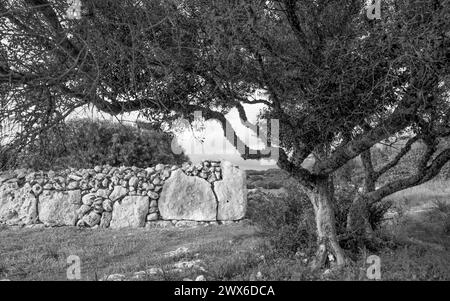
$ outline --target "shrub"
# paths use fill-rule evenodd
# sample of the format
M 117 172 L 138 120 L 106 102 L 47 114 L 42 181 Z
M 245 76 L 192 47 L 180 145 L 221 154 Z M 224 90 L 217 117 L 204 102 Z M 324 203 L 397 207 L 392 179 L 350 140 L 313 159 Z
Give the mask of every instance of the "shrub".
M 434 205 L 431 212 L 430 213 L 431 217 L 436 220 L 437 223 L 441 222 L 442 224 L 442 230 L 445 235 L 449 235 L 450 233 L 450 203 L 444 200 L 436 200 L 432 202 Z
M 340 240 L 341 247 L 349 251 L 353 257 L 355 256 L 360 252 L 361 248 L 367 248 L 370 250 L 375 251 L 389 243 L 384 238 L 379 235 L 378 231 L 385 220 L 385 216 L 387 212 L 392 206 L 392 201 L 383 201 L 376 203 L 369 207 L 368 217 L 371 228 L 375 231 L 375 236 L 371 237 L 367 237 L 363 235 L 355 233 L 348 233 L 347 224 L 347 219 L 349 212 L 351 206 L 358 193 L 355 186 L 349 185 L 339 185 L 335 192 L 335 197 L 334 208 L 337 234 Z
M 450 214 L 450 203 L 445 200 L 441 200 L 437 199 L 433 201 L 433 209 L 437 211 L 438 212 L 445 214 Z
M 20 151 L 16 151 L 15 158 L 10 155 L 8 160 L 14 162 L 2 167 L 21 167 L 39 170 L 74 168 L 91 168 L 96 165 L 105 165 L 118 166 L 122 165 L 142 167 L 147 167 L 158 163 L 171 164 L 178 164 L 187 160 L 187 156 L 174 154 L 171 149 L 172 135 L 153 130 L 140 129 L 131 126 L 105 121 L 94 121 L 87 119 L 79 119 L 70 121 L 51 129 Z
M 289 193 L 288 197 L 277 197 L 273 195 L 260 192 L 249 196 L 248 218 L 252 220 L 268 238 L 270 244 L 279 256 L 292 256 L 301 248 L 305 253 L 309 253 L 313 251 L 315 247 L 316 237 L 316 230 L 313 209 L 307 197 L 290 186 L 288 189 Z

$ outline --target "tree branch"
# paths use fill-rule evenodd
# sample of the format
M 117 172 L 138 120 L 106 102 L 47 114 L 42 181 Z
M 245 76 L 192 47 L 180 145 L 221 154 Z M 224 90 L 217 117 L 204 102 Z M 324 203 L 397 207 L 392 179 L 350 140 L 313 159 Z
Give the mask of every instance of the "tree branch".
M 394 158 L 394 159 L 385 165 L 379 170 L 374 173 L 374 179 L 377 179 L 392 168 L 396 166 L 401 159 L 410 151 L 412 146 L 415 142 L 419 140 L 419 136 L 416 135 L 408 140 L 407 142 L 397 155 Z
M 423 165 L 421 169 L 417 171 L 417 173 L 409 177 L 397 180 L 389 183 L 380 188 L 373 192 L 367 195 L 371 202 L 376 202 L 387 196 L 410 187 L 416 186 L 424 183 L 432 179 L 439 173 L 442 168 L 450 159 L 450 149 L 445 149 L 427 166 Z M 428 161 L 434 152 L 429 148 L 422 158 L 422 162 Z
M 315 165 L 313 173 L 319 175 L 324 175 L 333 172 L 342 166 L 348 161 L 356 157 L 361 153 L 380 141 L 389 137 L 411 124 L 411 122 L 419 102 L 415 98 L 411 98 L 399 104 L 399 105 L 385 122 L 365 133 L 346 144 L 336 149 L 329 158 Z

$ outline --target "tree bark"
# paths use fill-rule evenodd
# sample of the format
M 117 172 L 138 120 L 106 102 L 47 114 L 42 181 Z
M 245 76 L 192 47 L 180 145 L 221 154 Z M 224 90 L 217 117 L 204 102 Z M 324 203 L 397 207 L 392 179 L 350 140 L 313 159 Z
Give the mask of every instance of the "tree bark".
M 318 179 L 315 185 L 315 188 L 307 190 L 308 197 L 312 203 L 314 210 L 317 229 L 317 250 L 315 258 L 312 264 L 312 269 L 317 269 L 329 265 L 332 267 L 337 267 L 345 265 L 345 255 L 338 242 L 336 234 L 334 210 L 332 205 L 333 197 L 332 192 L 330 188 L 329 177 L 323 177 L 325 178 Z
M 371 152 L 370 149 L 361 153 L 361 160 L 363 165 L 364 171 L 364 178 L 363 189 L 362 193 L 357 195 L 354 199 L 349 209 L 347 217 L 347 223 L 346 227 L 348 232 L 355 235 L 362 236 L 371 235 L 373 231 L 369 221 L 369 213 L 370 205 L 368 199 L 364 196 L 371 192 L 375 191 L 375 186 L 376 178 L 372 160 Z

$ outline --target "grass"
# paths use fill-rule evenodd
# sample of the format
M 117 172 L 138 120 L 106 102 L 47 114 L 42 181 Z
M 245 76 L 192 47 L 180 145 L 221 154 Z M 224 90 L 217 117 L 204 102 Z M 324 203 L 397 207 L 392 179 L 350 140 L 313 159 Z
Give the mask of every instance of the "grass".
M 431 202 L 437 200 L 446 202 L 450 203 L 450 186 L 449 181 L 435 180 L 404 190 L 397 192 L 386 198 L 389 200 L 395 200 L 393 201 L 403 200 L 408 207 L 415 207 L 431 205 Z
M 82 280 L 97 280 L 105 275 L 118 273 L 130 276 L 135 272 L 154 267 L 162 268 L 165 273 L 146 277 L 145 280 L 181 280 L 187 277 L 192 279 L 201 274 L 210 280 L 366 280 L 365 271 L 369 265 L 364 261 L 369 254 L 363 250 L 357 259 L 343 270 L 336 273 L 311 272 L 301 258 L 293 257 L 281 257 L 271 250 L 255 227 L 249 225 L 237 224 L 200 228 L 164 230 L 160 229 L 96 230 L 80 230 L 70 227 L 41 230 L 24 229 L 0 231 L 0 278 L 7 278 L 13 280 L 66 280 L 67 256 L 73 254 L 81 257 L 81 268 Z M 390 238 L 395 242 L 394 247 L 384 248 L 375 254 L 381 257 L 382 280 L 450 280 L 450 237 L 442 234 L 433 223 L 420 223 L 416 221 L 406 221 L 401 225 L 402 229 Z M 206 271 L 192 270 L 188 269 L 178 273 L 168 272 L 168 268 L 176 262 L 193 260 L 200 259 Z M 189 252 L 166 258 L 163 253 L 175 250 L 180 247 L 187 247 Z M 439 244 L 443 249 L 429 248 L 426 243 Z M 410 236 L 426 244 L 409 241 Z M 260 278 L 255 278 L 258 273 Z
M 446 227 L 450 228 L 448 207 L 450 194 L 448 182 L 432 182 L 400 192 L 390 197 L 397 204 L 406 199 L 406 210 L 419 206 L 427 205 L 431 210 L 412 215 L 405 214 L 398 217 L 392 225 L 386 225 L 378 233 L 387 243 L 373 254 L 363 249 L 343 270 L 328 272 L 321 271 L 312 273 L 306 265 L 310 258 L 281 255 L 268 242 L 267 236 L 255 226 L 247 223 L 180 229 L 98 229 L 94 230 L 66 227 L 41 230 L 35 229 L 13 229 L 0 226 L 0 279 L 5 278 L 13 280 L 66 280 L 67 258 L 70 254 L 80 256 L 82 280 L 98 280 L 104 276 L 119 273 L 131 277 L 134 272 L 147 270 L 152 267 L 161 268 L 163 273 L 155 275 L 148 275 L 142 280 L 181 280 L 187 277 L 192 279 L 201 274 L 208 280 L 367 280 L 366 271 L 369 265 L 366 261 L 368 255 L 378 255 L 381 259 L 382 280 L 450 280 L 450 233 Z M 252 184 L 264 183 L 265 187 L 279 187 L 285 180 L 278 171 L 272 171 L 267 179 L 263 177 L 264 173 L 254 172 L 250 174 Z M 169 271 L 177 261 L 201 260 L 205 271 L 193 268 L 177 272 Z M 181 247 L 187 247 L 189 251 L 173 256 L 165 256 L 165 253 L 176 250 Z
M 165 267 L 178 261 L 196 258 L 195 254 L 202 251 L 202 260 L 208 261 L 213 253 L 220 249 L 231 255 L 238 250 L 252 250 L 253 245 L 258 239 L 253 227 L 229 225 L 228 226 L 165 230 L 161 229 L 132 229 L 124 230 L 100 229 L 94 230 L 66 227 L 41 230 L 33 229 L 23 229 L 17 230 L 11 229 L 0 231 L 0 276 L 13 280 L 66 280 L 66 270 L 69 265 L 66 261 L 69 255 L 76 255 L 81 258 L 82 280 L 94 280 L 106 275 L 117 273 L 125 274 L 147 269 L 151 267 Z M 162 256 L 166 252 L 172 251 L 182 246 L 188 247 L 189 252 L 181 256 L 167 257 Z

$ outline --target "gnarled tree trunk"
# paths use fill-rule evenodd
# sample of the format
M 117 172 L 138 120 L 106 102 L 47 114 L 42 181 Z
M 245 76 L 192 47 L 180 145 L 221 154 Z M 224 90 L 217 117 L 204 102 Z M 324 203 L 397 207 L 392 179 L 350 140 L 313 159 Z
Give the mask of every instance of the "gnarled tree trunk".
M 347 223 L 346 227 L 348 232 L 360 236 L 369 236 L 373 234 L 373 230 L 370 224 L 369 219 L 369 212 L 370 206 L 369 201 L 364 195 L 375 190 L 375 185 L 376 177 L 373 165 L 372 160 L 370 149 L 369 149 L 361 153 L 361 159 L 364 169 L 364 185 L 362 194 L 358 194 L 354 199 L 349 209 L 347 217 Z
M 345 256 L 343 251 L 339 245 L 336 234 L 335 220 L 334 211 L 332 203 L 333 199 L 332 191 L 330 187 L 329 177 L 317 180 L 315 188 L 307 190 L 308 197 L 312 203 L 314 210 L 317 229 L 317 241 L 318 247 L 315 259 L 312 264 L 312 268 L 315 269 L 323 267 L 328 264 L 331 266 L 343 266 L 345 263 Z

